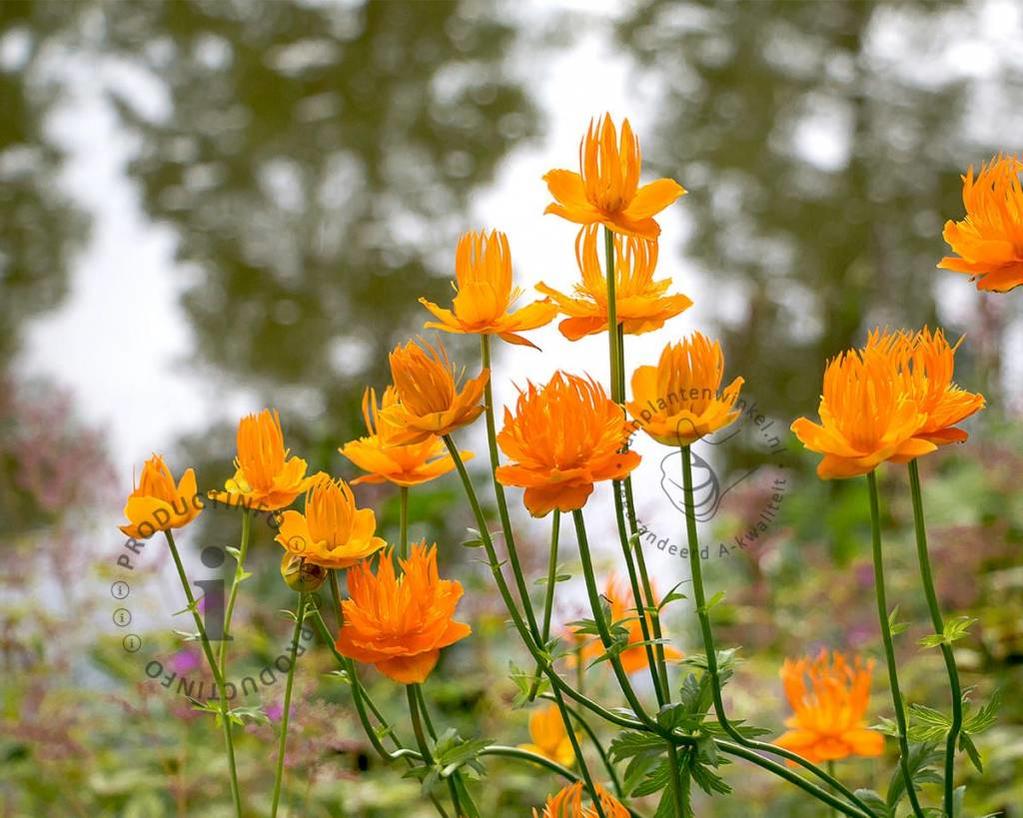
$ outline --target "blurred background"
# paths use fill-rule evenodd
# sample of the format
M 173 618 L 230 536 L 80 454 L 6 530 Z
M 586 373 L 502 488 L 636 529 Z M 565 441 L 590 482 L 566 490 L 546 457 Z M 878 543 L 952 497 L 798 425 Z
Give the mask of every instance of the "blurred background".
M 230 815 L 219 738 L 182 698 L 145 675 L 148 660 L 202 675 L 172 633 L 181 598 L 154 539 L 131 576 L 133 626 L 144 647 L 127 652 L 109 591 L 124 540 L 114 526 L 143 459 L 162 451 L 176 472 L 194 464 L 204 490 L 230 476 L 237 418 L 267 405 L 281 410 L 288 446 L 316 468 L 355 477 L 336 449 L 363 431 L 359 407 L 364 385 L 384 386 L 387 349 L 422 329 L 421 296 L 446 302 L 458 234 L 487 226 L 508 232 L 520 284 L 570 289 L 577 275 L 571 225 L 542 213 L 549 198 L 540 176 L 553 167 L 575 168 L 579 140 L 592 116 L 629 117 L 643 144 L 645 177 L 672 176 L 690 192 L 663 215 L 659 273 L 696 304 L 657 333 L 628 339 L 628 367 L 652 361 L 664 343 L 700 328 L 723 339 L 729 372 L 779 428 L 815 410 L 824 361 L 878 326 L 940 325 L 966 340 L 957 357 L 957 381 L 988 396 L 989 408 L 969 424 L 971 442 L 923 463 L 938 588 L 947 610 L 980 619 L 957 653 L 976 702 L 1005 691 L 998 725 L 976 739 L 986 762 L 983 780 L 963 759 L 968 815 L 1023 816 L 1023 609 L 1023 502 L 1017 489 L 1023 466 L 1023 295 L 979 296 L 966 277 L 937 270 L 943 221 L 962 216 L 960 173 L 998 153 L 1023 149 L 1023 6 L 1010 0 L 935 3 L 774 0 L 738 2 L 356 2 L 352 0 L 77 0 L 0 0 L 0 608 L 0 816 L 189 816 Z M 810 460 L 789 445 L 783 466 L 741 437 L 704 454 L 723 486 L 748 473 L 704 528 L 707 542 L 729 541 L 756 523 L 780 467 L 790 480 L 778 516 L 757 543 L 710 564 L 723 643 L 743 645 L 744 662 L 728 692 L 735 713 L 776 731 L 788 713 L 776 672 L 783 659 L 827 647 L 877 654 L 863 485 L 819 483 Z M 448 651 L 429 688 L 446 723 L 511 744 L 527 741 L 527 712 L 510 708 L 509 660 L 525 665 L 472 551 L 458 547 L 470 519 L 452 479 L 412 492 L 413 536 L 440 541 L 446 573 L 461 577 L 476 637 Z M 428 816 L 415 783 L 380 765 L 352 718 L 347 687 L 327 675 L 330 658 L 317 649 L 303 659 L 289 768 L 289 816 Z M 915 576 L 904 472 L 895 468 L 882 477 L 893 597 L 912 628 L 898 639 L 907 700 L 947 708 L 940 655 L 917 648 L 927 619 Z M 258 527 L 252 553 L 258 576 L 245 589 L 237 665 L 258 670 L 279 653 L 291 630 L 277 610 L 293 602 L 277 577 L 278 546 Z M 603 335 L 568 344 L 552 325 L 531 336 L 543 350 L 499 347 L 495 377 L 498 402 L 512 400 L 516 385 L 566 367 L 607 378 Z M 763 776 L 725 769 L 737 797 L 698 800 L 697 815 L 816 816 L 814 804 Z M 491 762 L 481 802 L 487 815 L 525 815 L 560 783 L 520 766 Z M 268 725 L 248 727 L 239 754 L 253 815 L 266 814 Z M 673 538 L 680 521 L 657 488 L 659 451 L 651 446 L 639 476 L 641 518 Z M 215 511 L 181 537 L 192 568 L 204 543 L 234 544 L 238 518 Z M 894 754 L 884 760 L 840 765 L 853 784 L 884 790 Z M 375 507 L 385 535 L 397 530 L 397 502 L 389 488 L 363 487 L 359 502 Z M 521 517 L 529 568 L 539 576 L 546 561 L 546 528 Z M 667 588 L 687 577 L 681 562 L 651 548 L 649 558 Z M 680 648 L 700 650 L 683 603 L 668 618 Z M 613 532 L 605 494 L 595 496 L 593 530 Z M 396 716 L 401 704 L 371 670 L 365 676 Z M 267 686 L 250 703 L 279 711 L 280 686 Z M 558 622 L 576 618 L 574 582 L 565 586 Z M 478 366 L 474 344 L 448 344 L 469 370 Z M 879 672 L 871 718 L 891 712 Z

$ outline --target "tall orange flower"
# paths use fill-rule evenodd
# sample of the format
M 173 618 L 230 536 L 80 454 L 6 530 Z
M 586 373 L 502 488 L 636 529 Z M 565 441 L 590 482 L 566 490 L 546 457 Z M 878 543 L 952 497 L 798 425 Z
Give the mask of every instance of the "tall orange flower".
M 841 652 L 835 651 L 830 658 L 825 649 L 816 658 L 786 659 L 780 672 L 786 697 L 795 714 L 785 722 L 789 729 L 774 744 L 796 753 L 812 763 L 844 759 L 851 756 L 875 757 L 883 753 L 884 735 L 867 728 L 865 717 L 868 708 L 873 661 L 863 662 L 857 657 L 851 665 Z
M 342 602 L 343 622 L 336 645 L 341 654 L 364 663 L 373 664 L 382 673 L 395 681 L 405 684 L 423 683 L 437 664 L 441 650 L 471 634 L 470 626 L 453 620 L 454 611 L 464 591 L 459 581 L 439 579 L 435 546 L 428 547 L 422 542 L 412 546 L 410 558 L 400 561 L 404 574 L 396 575 L 390 549 L 381 556 L 375 576 L 366 560 L 351 569 L 347 576 L 350 599 Z
M 947 220 L 942 236 L 958 256 L 946 256 L 939 262 L 938 267 L 974 276 L 978 290 L 1005 292 L 1023 284 L 1023 186 L 1020 179 L 1023 163 L 1018 157 L 999 155 L 982 167 L 975 178 L 972 165 L 963 179 L 963 200 L 967 216 L 960 221 Z
M 510 309 L 522 293 L 521 288 L 513 287 L 511 255 L 507 237 L 504 233 L 495 230 L 489 234 L 482 232 L 468 232 L 462 236 L 457 247 L 455 265 L 456 283 L 452 310 L 442 308 L 424 298 L 418 299 L 439 321 L 426 323 L 424 327 L 462 334 L 495 334 L 511 344 L 535 346 L 518 333 L 544 326 L 555 317 L 558 309 L 547 301 L 537 301 L 514 311 Z
M 393 387 L 386 387 L 378 408 L 375 391 L 371 388 L 365 389 L 362 408 L 368 435 L 347 443 L 338 451 L 359 468 L 370 473 L 352 480 L 352 484 L 389 482 L 396 485 L 407 487 L 427 482 L 448 473 L 456 467 L 440 439 L 433 435 L 419 443 L 403 444 L 396 442 L 402 431 L 381 417 L 399 402 Z M 459 454 L 465 462 L 473 457 L 473 452 L 463 451 Z
M 687 445 L 734 422 L 742 412 L 734 407 L 745 379 L 737 376 L 722 392 L 720 388 L 724 373 L 724 356 L 719 342 L 710 340 L 698 332 L 676 344 L 668 344 L 662 352 L 657 366 L 641 366 L 634 371 L 632 378 L 633 400 L 626 406 L 640 428 L 657 441 L 670 446 Z
M 848 350 L 830 361 L 824 375 L 823 392 L 819 406 L 820 425 L 802 416 L 790 428 L 807 449 L 825 455 L 816 469 L 822 479 L 845 478 L 867 474 L 883 461 L 904 462 L 936 450 L 936 444 L 916 436 L 927 421 L 927 415 L 916 401 L 902 388 L 896 345 L 888 335 L 882 335 L 862 350 Z
M 682 294 L 664 295 L 671 285 L 671 279 L 653 280 L 658 254 L 657 244 L 648 240 L 615 235 L 615 241 L 616 318 L 622 324 L 624 333 L 637 335 L 660 329 L 668 319 L 676 316 L 692 305 L 691 299 Z M 576 254 L 583 281 L 575 285 L 575 296 L 566 295 L 542 283 L 536 286 L 538 290 L 553 299 L 562 312 L 569 316 L 558 325 L 565 338 L 573 341 L 608 329 L 608 294 L 605 274 L 601 266 L 598 248 L 599 226 L 592 225 L 581 229 L 576 242 Z
M 528 726 L 531 742 L 520 746 L 521 748 L 545 757 L 565 766 L 571 766 L 575 760 L 575 754 L 572 742 L 559 709 L 555 704 L 549 704 L 536 709 L 531 713 Z
M 602 386 L 590 379 L 559 372 L 541 389 L 531 383 L 519 394 L 514 415 L 506 408 L 504 426 L 496 440 L 512 463 L 496 469 L 496 477 L 504 486 L 525 487 L 524 503 L 533 516 L 542 517 L 557 508 L 565 512 L 583 508 L 597 481 L 623 479 L 640 463 L 640 456 L 633 452 L 621 451 L 629 433 L 622 408 L 609 399 Z
M 265 409 L 258 414 L 249 415 L 241 419 L 237 432 L 237 456 L 235 460 L 236 474 L 225 483 L 225 491 L 210 491 L 210 497 L 216 501 L 267 511 L 279 510 L 291 504 L 297 496 L 323 477 L 322 472 L 306 478 L 307 462 L 299 457 L 289 457 L 290 451 L 285 449 L 282 429 L 278 412 Z
M 136 540 L 147 539 L 157 532 L 185 526 L 199 515 L 203 507 L 201 498 L 197 498 L 197 485 L 194 471 L 190 468 L 185 471 L 179 482 L 175 483 L 173 475 L 161 456 L 154 454 L 144 465 L 137 484 L 130 495 L 124 509 L 124 515 L 130 523 L 119 527 L 124 534 Z
M 876 330 L 869 335 L 867 346 L 889 346 L 896 359 L 903 392 L 917 404 L 919 410 L 928 416 L 915 436 L 938 446 L 968 440 L 968 433 L 955 425 L 984 408 L 985 400 L 982 395 L 964 390 L 954 383 L 954 355 L 962 339 L 953 346 L 946 339 L 942 330 L 932 331 L 926 327 L 915 334 L 900 332 L 896 335 L 884 334 Z
M 628 633 L 628 644 L 635 647 L 627 647 L 618 655 L 626 673 L 631 674 L 647 668 L 649 663 L 646 647 L 642 644 L 644 636 L 634 595 L 628 585 L 613 574 L 606 581 L 604 596 L 611 604 L 611 622 L 622 622 Z M 582 651 L 582 660 L 587 663 L 591 662 L 601 656 L 606 650 L 599 639 L 593 639 L 586 644 Z M 669 645 L 663 645 L 666 661 L 680 661 L 685 657 L 682 652 Z M 652 620 L 650 613 L 645 612 L 649 631 Z M 652 588 L 654 597 L 658 598 L 656 588 Z
M 596 808 L 589 804 L 583 805 L 583 782 L 576 782 L 566 786 L 554 796 L 549 796 L 542 814 L 533 809 L 533 818 L 596 818 L 599 814 Z M 629 810 L 609 792 L 599 784 L 595 786 L 604 815 L 608 818 L 630 818 Z
M 607 114 L 596 122 L 592 122 L 580 146 L 580 173 L 567 170 L 551 170 L 543 177 L 555 201 L 546 208 L 545 213 L 552 213 L 579 224 L 601 224 L 618 233 L 654 240 L 660 235 L 660 227 L 653 217 L 687 192 L 674 180 L 663 178 L 640 187 L 641 155 L 639 144 L 627 119 L 623 120 L 620 143 L 612 118 Z
M 307 491 L 304 513 L 292 510 L 283 513 L 276 541 L 289 552 L 314 564 L 329 568 L 346 569 L 385 547 L 385 541 L 375 535 L 376 521 L 373 509 L 357 509 L 351 488 L 342 480 L 331 480 L 325 478 Z
M 481 400 L 490 373 L 487 369 L 461 386 L 454 367 L 442 344 L 435 347 L 420 338 L 419 343 L 413 342 L 395 348 L 388 356 L 395 390 L 400 401 L 382 412 L 382 420 L 400 428 L 394 441 L 406 444 L 424 442 L 434 435 L 443 436 L 475 420 L 484 410 Z

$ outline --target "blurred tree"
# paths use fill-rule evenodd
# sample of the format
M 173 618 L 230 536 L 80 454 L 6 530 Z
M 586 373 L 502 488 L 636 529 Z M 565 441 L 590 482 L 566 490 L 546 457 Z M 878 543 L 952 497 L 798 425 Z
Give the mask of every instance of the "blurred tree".
M 619 26 L 620 40 L 637 55 L 655 87 L 656 131 L 649 143 L 659 171 L 680 179 L 691 191 L 684 204 L 696 223 L 688 249 L 711 274 L 723 296 L 741 296 L 742 306 L 723 327 L 731 372 L 743 374 L 763 409 L 786 416 L 813 411 L 825 359 L 863 338 L 866 328 L 878 323 L 914 326 L 936 319 L 933 286 L 946 274 L 934 269 L 945 250 L 940 234 L 944 219 L 962 215 L 959 173 L 997 152 L 1019 146 L 991 143 L 977 124 L 977 90 L 1001 119 L 997 138 L 1018 130 L 1023 77 L 1007 70 L 986 86 L 959 63 L 950 69 L 946 44 L 974 37 L 982 42 L 980 4 L 918 2 L 891 4 L 853 0 L 823 3 L 800 0 L 762 0 L 758 3 L 650 0 L 637 6 Z

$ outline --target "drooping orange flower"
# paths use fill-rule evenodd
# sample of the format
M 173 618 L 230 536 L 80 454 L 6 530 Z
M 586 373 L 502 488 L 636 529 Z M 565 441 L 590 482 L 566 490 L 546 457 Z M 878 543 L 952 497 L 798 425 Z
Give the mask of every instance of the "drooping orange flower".
M 603 596 L 611 603 L 611 623 L 622 622 L 628 633 L 628 644 L 635 647 L 626 647 L 619 655 L 624 670 L 629 674 L 645 669 L 649 664 L 646 646 L 642 644 L 644 637 L 637 606 L 631 588 L 615 575 L 610 575 L 606 582 Z M 582 649 L 581 658 L 587 664 L 595 660 L 606 652 L 601 640 L 597 638 L 589 641 Z M 662 645 L 666 661 L 680 662 L 684 657 L 683 653 L 670 645 Z M 649 633 L 653 633 L 651 625 L 652 618 L 649 612 L 645 612 Z M 657 598 L 656 588 L 652 588 L 655 598 Z
M 737 376 L 724 390 L 720 389 L 724 373 L 724 356 L 719 342 L 710 340 L 698 332 L 679 343 L 666 345 L 656 366 L 640 366 L 632 375 L 633 400 L 626 406 L 640 428 L 657 441 L 670 446 L 687 445 L 733 423 L 742 412 L 734 407 L 745 379 Z
M 580 174 L 567 170 L 551 170 L 543 177 L 555 201 L 546 208 L 545 213 L 552 213 L 579 224 L 601 224 L 618 233 L 654 240 L 660 235 L 660 227 L 653 217 L 687 192 L 674 180 L 663 178 L 640 187 L 641 155 L 639 144 L 627 119 L 623 120 L 620 143 L 612 118 L 608 114 L 591 124 L 580 146 Z
M 938 446 L 968 440 L 968 433 L 955 426 L 985 407 L 985 400 L 982 395 L 964 390 L 954 383 L 954 355 L 962 339 L 953 346 L 949 344 L 940 328 L 933 332 L 927 327 L 916 333 L 900 332 L 896 336 L 875 330 L 868 338 L 867 347 L 889 345 L 896 358 L 903 391 L 927 417 L 915 436 Z
M 596 818 L 600 814 L 592 804 L 583 805 L 583 782 L 576 782 L 566 786 L 554 796 L 548 796 L 542 815 L 533 809 L 533 818 Z M 604 815 L 608 818 L 630 818 L 629 810 L 609 792 L 598 784 L 596 789 Z
M 622 479 L 640 463 L 639 454 L 622 450 L 628 434 L 623 410 L 609 398 L 601 385 L 590 379 L 559 372 L 541 389 L 531 383 L 519 393 L 514 415 L 506 408 L 504 426 L 496 440 L 512 463 L 496 469 L 496 477 L 504 486 L 525 487 L 524 503 L 533 516 L 541 518 L 556 508 L 566 512 L 583 508 L 597 481 Z
M 1005 292 L 1023 284 L 1023 186 L 1020 179 L 1023 163 L 1018 157 L 999 155 L 982 167 L 975 178 L 972 165 L 963 179 L 963 200 L 967 216 L 960 221 L 947 220 L 942 236 L 958 256 L 945 256 L 937 267 L 974 276 L 978 290 Z
M 276 410 L 265 409 L 258 414 L 249 415 L 241 419 L 237 432 L 237 456 L 235 460 L 236 474 L 225 482 L 225 491 L 212 491 L 209 495 L 214 501 L 265 511 L 272 511 L 287 507 L 298 496 L 323 477 L 323 472 L 306 477 L 307 461 L 297 457 L 289 457 L 290 452 L 285 447 L 279 415 Z
M 847 351 L 829 361 L 824 375 L 823 392 L 819 406 L 820 425 L 803 416 L 792 423 L 791 429 L 807 449 L 825 455 L 816 469 L 822 479 L 845 478 L 867 474 L 883 461 L 904 462 L 936 450 L 935 444 L 917 436 L 927 421 L 927 415 L 903 388 L 899 372 L 897 345 L 884 333 L 864 349 Z
M 786 697 L 795 714 L 785 722 L 789 729 L 774 744 L 796 753 L 812 763 L 844 759 L 851 756 L 874 757 L 883 754 L 884 736 L 867 727 L 865 717 L 869 702 L 871 679 L 874 661 L 864 662 L 857 657 L 851 665 L 841 652 L 834 651 L 830 658 L 825 649 L 815 659 L 807 657 L 796 660 L 786 659 L 780 672 Z
M 365 389 L 362 408 L 368 435 L 347 443 L 338 451 L 359 468 L 370 473 L 354 479 L 351 484 L 389 482 L 396 485 L 408 487 L 430 481 L 453 470 L 455 465 L 441 440 L 433 435 L 419 443 L 403 444 L 396 442 L 402 430 L 383 419 L 382 415 L 399 402 L 393 387 L 386 387 L 378 409 L 375 391 L 371 388 Z M 466 462 L 474 456 L 472 452 L 460 451 L 461 459 Z
M 385 410 L 381 415 L 384 421 L 399 427 L 394 440 L 403 444 L 419 443 L 433 436 L 442 436 L 474 421 L 484 410 L 481 400 L 490 374 L 489 368 L 460 386 L 454 367 L 442 344 L 435 347 L 420 338 L 419 343 L 413 342 L 395 348 L 389 355 L 390 368 L 398 402 Z
M 352 489 L 343 481 L 324 478 L 307 491 L 304 513 L 293 510 L 283 512 L 276 541 L 289 552 L 314 564 L 329 568 L 341 569 L 348 568 L 383 548 L 386 542 L 375 534 L 376 522 L 372 508 L 357 509 Z
M 554 704 L 549 704 L 536 709 L 531 713 L 528 726 L 531 739 L 530 743 L 519 745 L 523 749 L 545 757 L 565 766 L 574 765 L 575 753 L 571 739 L 567 731 L 559 708 Z
M 671 279 L 653 280 L 658 251 L 656 242 L 615 235 L 614 240 L 615 249 L 616 317 L 624 333 L 637 335 L 660 329 L 668 319 L 676 316 L 692 305 L 691 299 L 682 294 L 664 295 L 671 285 Z M 566 295 L 542 283 L 536 286 L 539 291 L 552 298 L 563 313 L 569 316 L 559 324 L 559 329 L 567 339 L 574 341 L 585 336 L 608 330 L 608 294 L 605 273 L 601 266 L 598 248 L 599 226 L 593 225 L 581 229 L 576 242 L 576 254 L 583 281 L 575 285 L 575 296 Z
M 507 237 L 503 232 L 493 231 L 489 234 L 473 231 L 462 235 L 456 251 L 455 272 L 457 281 L 453 310 L 443 308 L 424 298 L 418 299 L 439 321 L 426 323 L 423 327 L 463 334 L 494 334 L 512 344 L 536 346 L 518 333 L 544 326 L 555 317 L 558 308 L 546 301 L 537 301 L 514 311 L 510 309 L 522 293 L 521 288 L 513 287 L 511 256 Z
M 471 634 L 470 626 L 453 620 L 455 610 L 464 590 L 458 581 L 439 579 L 435 545 L 427 548 L 425 541 L 412 546 L 410 558 L 400 561 L 404 574 L 396 575 L 390 549 L 381 555 L 375 576 L 367 560 L 357 565 L 347 575 L 349 599 L 342 602 L 343 623 L 336 644 L 342 654 L 363 663 L 373 664 L 382 673 L 397 682 L 411 684 L 424 682 L 437 664 L 441 650 Z
M 197 485 L 194 471 L 190 468 L 185 471 L 179 482 L 175 483 L 173 475 L 161 456 L 154 454 L 144 465 L 137 484 L 129 496 L 124 509 L 124 515 L 130 523 L 119 527 L 124 534 L 136 540 L 147 539 L 157 532 L 183 527 L 196 518 L 203 508 L 202 500 L 197 495 Z

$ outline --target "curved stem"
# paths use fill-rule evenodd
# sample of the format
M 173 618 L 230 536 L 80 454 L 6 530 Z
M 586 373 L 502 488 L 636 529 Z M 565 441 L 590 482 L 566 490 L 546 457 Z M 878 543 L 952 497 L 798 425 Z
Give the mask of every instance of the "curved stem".
M 401 559 L 408 559 L 409 555 L 408 528 L 408 502 L 409 488 L 401 485 L 399 494 L 400 498 L 399 514 L 400 518 L 400 524 L 399 555 Z
M 237 776 L 237 771 L 225 681 L 214 655 L 188 579 L 171 531 L 167 529 L 164 533 L 183 589 L 199 635 L 202 647 L 218 690 L 221 715 L 221 724 L 224 733 L 229 772 L 230 788 L 237 818 L 242 818 L 242 808 Z
M 720 674 L 717 662 L 717 653 L 703 584 L 701 559 L 696 521 L 692 468 L 692 458 L 690 445 L 681 446 L 685 513 L 690 567 L 696 611 L 698 617 L 711 685 L 716 716 L 722 728 L 730 738 L 743 748 L 775 754 L 803 767 L 833 788 L 858 807 L 861 815 L 874 816 L 873 811 L 857 796 L 834 777 L 797 754 L 774 745 L 748 739 L 739 732 L 727 717 L 723 701 Z
M 550 627 L 553 610 L 555 589 L 557 575 L 561 511 L 555 508 L 553 515 L 551 540 L 550 544 L 543 613 L 543 621 L 541 631 L 541 646 L 546 647 L 550 636 Z M 536 697 L 539 688 L 543 668 L 538 662 L 534 680 L 529 691 L 528 700 L 533 701 Z
M 242 528 L 240 545 L 233 579 L 225 611 L 223 633 L 223 639 L 218 650 L 218 660 L 222 675 L 226 676 L 227 644 L 231 640 L 230 629 L 240 583 L 244 577 L 244 565 L 251 536 L 251 514 L 248 508 L 242 510 Z
M 565 708 L 587 735 L 601 759 L 602 763 L 606 770 L 618 797 L 625 797 L 621 784 L 618 773 L 593 728 L 579 712 L 565 703 Z M 544 694 L 543 698 L 556 699 L 552 694 Z
M 879 502 L 876 471 L 872 471 L 867 474 L 869 491 L 875 590 L 879 622 L 885 654 L 895 716 L 899 734 L 900 757 L 899 761 L 905 782 L 906 792 L 916 818 L 924 818 L 909 768 L 909 747 L 907 733 L 907 722 L 898 677 L 886 595 L 880 524 Z
M 276 818 L 278 810 L 283 776 L 287 736 L 289 721 L 294 678 L 298 657 L 298 647 L 305 613 L 306 599 L 306 593 L 300 593 L 296 618 L 296 623 L 291 645 L 291 662 L 288 669 L 281 721 L 281 728 L 271 810 L 271 818 Z
M 940 635 L 944 633 L 944 623 L 934 584 L 929 555 L 923 508 L 918 462 L 914 458 L 908 465 L 913 506 L 918 560 L 922 583 L 930 613 L 935 634 Z M 941 643 L 941 648 L 949 681 L 952 700 L 952 719 L 947 736 L 944 779 L 944 809 L 948 818 L 954 815 L 954 767 L 957 741 L 963 722 L 963 711 L 962 690 L 953 648 L 948 643 Z

